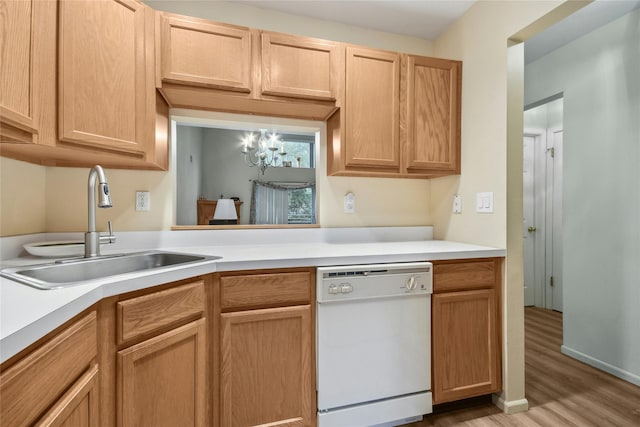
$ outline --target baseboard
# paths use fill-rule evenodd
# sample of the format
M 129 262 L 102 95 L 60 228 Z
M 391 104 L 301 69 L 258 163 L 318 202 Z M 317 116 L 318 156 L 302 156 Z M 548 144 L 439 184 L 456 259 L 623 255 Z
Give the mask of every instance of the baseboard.
M 607 363 L 583 353 L 563 345 L 561 347 L 561 353 L 585 363 L 591 366 L 606 372 L 612 375 L 636 385 L 640 386 L 640 376 L 634 374 Z
M 507 401 L 498 394 L 493 394 L 492 397 L 493 404 L 502 410 L 505 414 L 509 414 L 509 415 L 527 411 L 529 408 L 529 404 L 527 399 L 520 399 L 511 401 Z

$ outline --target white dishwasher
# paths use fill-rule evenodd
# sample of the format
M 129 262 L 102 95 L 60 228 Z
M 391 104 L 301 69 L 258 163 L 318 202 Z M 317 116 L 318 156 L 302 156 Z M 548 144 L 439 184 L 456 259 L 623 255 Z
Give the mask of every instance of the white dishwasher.
M 322 267 L 317 269 L 317 388 L 319 427 L 393 426 L 410 422 L 432 412 L 430 365 L 430 338 L 432 278 L 432 265 L 427 262 L 380 264 Z

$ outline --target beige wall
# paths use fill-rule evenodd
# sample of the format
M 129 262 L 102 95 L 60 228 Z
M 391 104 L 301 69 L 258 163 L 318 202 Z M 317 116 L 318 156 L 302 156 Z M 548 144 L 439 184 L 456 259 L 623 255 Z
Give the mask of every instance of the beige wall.
M 88 169 L 43 167 L 2 158 L 2 203 L 0 235 L 5 236 L 41 232 L 84 231 L 87 225 L 86 188 Z M 321 145 L 319 190 L 320 204 L 319 220 L 324 227 L 432 225 L 429 207 L 430 182 L 426 180 L 326 177 L 325 147 Z M 294 16 L 227 2 L 177 1 L 148 1 L 154 8 L 251 27 L 353 43 L 379 48 L 425 55 L 432 55 L 432 43 L 427 40 L 370 30 L 324 21 Z M 107 220 L 112 220 L 116 231 L 169 229 L 174 223 L 174 172 L 154 172 L 119 170 L 112 169 L 106 171 L 112 192 L 114 207 L 109 209 L 99 209 L 97 213 L 97 228 L 105 230 Z M 136 190 L 151 191 L 151 212 L 134 212 Z M 343 197 L 348 191 L 356 194 L 356 214 L 343 214 Z
M 46 232 L 46 198 L 45 194 L 46 184 L 46 168 L 11 159 L 0 157 L 0 235 L 3 236 Z
M 96 209 L 96 228 L 103 231 L 107 229 L 107 221 L 112 220 L 114 231 L 153 230 L 168 229 L 173 219 L 173 205 L 171 180 L 169 174 L 165 172 L 105 169 L 105 173 L 110 186 L 113 207 L 106 209 Z M 80 168 L 46 167 L 46 232 L 57 232 L 85 231 L 87 227 L 87 187 L 89 168 Z M 151 210 L 147 212 L 135 212 L 135 191 L 151 191 Z
M 502 2 L 482 1 L 477 3 L 445 33 L 434 42 L 434 55 L 463 60 L 462 139 L 462 176 L 432 179 L 430 204 L 435 238 L 477 243 L 507 248 L 506 281 L 503 287 L 503 350 L 504 390 L 498 402 L 508 412 L 516 412 L 528 407 L 524 395 L 524 352 L 522 254 L 521 232 L 522 216 L 522 146 L 523 78 L 523 44 L 508 49 L 509 39 L 529 37 L 572 11 L 567 5 L 556 9 L 563 1 L 508 1 Z M 494 192 L 494 214 L 479 214 L 475 212 L 475 194 L 488 191 Z M 451 214 L 451 204 L 454 193 L 462 196 L 463 214 Z
M 87 227 L 87 196 L 88 168 L 64 168 L 46 167 L 6 158 L 0 156 L 0 236 L 8 236 L 46 232 L 76 232 L 85 231 Z M 111 188 L 113 207 L 108 209 L 97 209 L 96 225 L 98 230 L 107 230 L 107 220 L 112 220 L 115 231 L 150 230 L 166 229 L 173 219 L 171 182 L 167 173 L 163 172 L 135 171 L 107 169 L 105 171 Z M 136 190 L 151 191 L 151 212 L 134 212 Z

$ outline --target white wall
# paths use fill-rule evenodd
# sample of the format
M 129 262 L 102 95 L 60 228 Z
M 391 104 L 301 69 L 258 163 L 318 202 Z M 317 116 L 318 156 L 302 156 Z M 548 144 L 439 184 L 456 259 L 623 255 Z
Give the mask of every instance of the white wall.
M 563 118 L 563 101 L 561 98 L 529 109 L 524 112 L 524 129 L 545 129 L 562 128 Z
M 564 328 L 564 351 L 640 384 L 640 168 L 640 9 L 629 14 L 539 59 L 526 67 L 525 103 L 530 103 L 559 92 L 564 92 L 564 171 L 563 234 Z
M 176 137 L 177 145 L 181 148 L 176 150 L 176 173 L 178 177 L 179 186 L 176 190 L 176 223 L 179 225 L 197 225 L 197 200 L 203 193 L 202 175 L 203 161 L 203 128 L 187 126 L 177 126 L 177 133 Z

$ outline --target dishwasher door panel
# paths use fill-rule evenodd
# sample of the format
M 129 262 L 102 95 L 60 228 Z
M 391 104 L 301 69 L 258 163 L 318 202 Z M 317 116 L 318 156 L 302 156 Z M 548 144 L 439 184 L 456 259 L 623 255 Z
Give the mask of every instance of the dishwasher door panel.
M 373 299 L 356 300 L 318 304 L 317 343 L 317 362 L 318 410 L 324 410 L 430 390 L 430 294 L 422 294 Z

